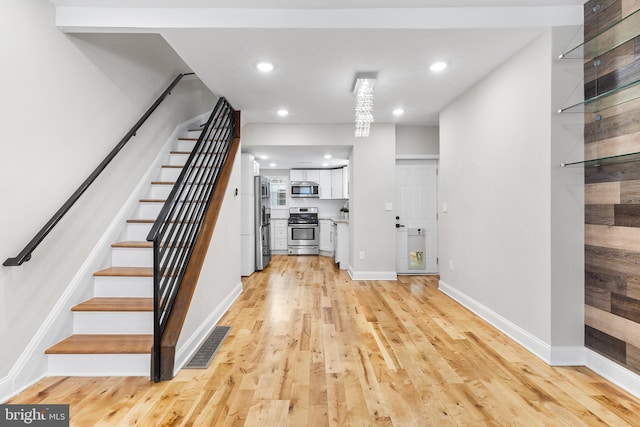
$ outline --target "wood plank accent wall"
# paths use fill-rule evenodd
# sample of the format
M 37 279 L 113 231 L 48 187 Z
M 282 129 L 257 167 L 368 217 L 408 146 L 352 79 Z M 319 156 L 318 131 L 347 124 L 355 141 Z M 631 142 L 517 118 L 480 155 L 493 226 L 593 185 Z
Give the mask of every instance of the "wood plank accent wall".
M 640 161 L 585 168 L 585 346 L 640 374 Z M 640 151 L 640 99 L 593 113 L 585 113 L 585 160 Z M 584 80 L 585 99 L 592 97 L 640 79 L 640 36 L 600 56 L 600 64 L 596 66 L 593 60 L 585 61 Z M 585 19 L 584 36 L 586 41 L 640 8 L 640 0 L 590 0 L 585 5 Z M 593 10 L 599 4 L 598 12 Z

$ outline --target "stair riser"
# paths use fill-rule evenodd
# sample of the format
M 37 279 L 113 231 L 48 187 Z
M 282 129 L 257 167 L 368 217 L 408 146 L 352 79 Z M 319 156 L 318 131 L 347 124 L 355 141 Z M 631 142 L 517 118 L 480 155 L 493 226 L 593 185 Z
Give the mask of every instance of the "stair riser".
M 136 218 L 153 219 L 157 218 L 161 210 L 165 203 L 157 202 L 144 202 L 140 204 L 138 210 L 136 214 Z
M 189 154 L 170 154 L 168 164 L 171 165 L 175 165 L 184 166 L 189 156 Z
M 153 334 L 153 312 L 73 312 L 73 334 Z
M 161 170 L 159 179 L 160 181 L 171 182 L 176 182 L 181 172 L 182 172 L 182 168 L 166 168 L 162 167 Z
M 94 297 L 153 297 L 153 277 L 94 277 Z
M 153 267 L 153 250 L 150 248 L 112 248 L 112 266 L 117 267 Z
M 175 151 L 184 151 L 191 152 L 193 149 L 196 143 L 196 141 L 187 141 L 179 140 L 177 146 L 177 150 Z
M 127 223 L 127 232 L 128 240 L 135 241 L 145 241 L 152 227 L 153 223 Z
M 151 187 L 150 194 L 150 198 L 155 199 L 166 199 L 170 193 L 173 187 L 173 185 L 167 185 L 153 184 Z
M 144 376 L 149 377 L 150 373 L 151 358 L 150 354 L 74 354 L 70 355 L 47 355 L 48 359 L 48 376 Z

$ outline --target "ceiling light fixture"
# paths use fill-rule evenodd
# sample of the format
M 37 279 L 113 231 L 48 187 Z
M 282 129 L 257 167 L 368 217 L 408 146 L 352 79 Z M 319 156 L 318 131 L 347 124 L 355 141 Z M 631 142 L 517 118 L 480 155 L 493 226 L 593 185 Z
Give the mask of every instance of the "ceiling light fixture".
M 332 156 L 331 154 L 325 154 L 324 157 L 325 159 L 329 159 L 333 157 Z
M 267 160 L 269 157 L 266 155 L 262 155 L 261 154 L 260 159 L 265 160 Z
M 430 67 L 430 70 L 433 72 L 438 72 L 443 71 L 446 67 L 447 69 L 447 63 L 445 62 L 435 62 L 437 63 L 433 63 Z
M 323 167 L 327 167 L 330 165 L 327 163 L 323 163 L 322 165 Z
M 289 113 L 288 110 L 282 109 L 277 111 L 277 114 L 282 117 L 286 117 Z
M 271 72 L 274 68 L 273 64 L 266 62 L 261 62 L 257 64 L 256 67 L 259 71 L 267 73 L 267 72 Z
M 400 116 L 400 115 L 404 114 L 404 110 L 401 108 L 395 108 L 392 113 L 396 116 Z
M 356 78 L 353 90 L 356 98 L 355 111 L 355 137 L 369 137 L 370 125 L 374 120 L 373 113 L 373 89 L 375 85 L 377 74 L 370 72 L 365 73 L 360 73 L 356 74 Z
M 270 166 L 271 167 L 275 167 L 276 165 L 276 163 L 270 163 L 269 167 Z

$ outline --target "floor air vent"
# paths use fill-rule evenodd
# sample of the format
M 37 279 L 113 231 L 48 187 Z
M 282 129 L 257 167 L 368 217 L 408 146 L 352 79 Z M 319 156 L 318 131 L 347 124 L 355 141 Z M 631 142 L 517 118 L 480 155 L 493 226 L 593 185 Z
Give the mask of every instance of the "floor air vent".
M 192 358 L 185 367 L 188 369 L 206 369 L 217 352 L 225 338 L 231 330 L 231 326 L 216 326 L 200 347 Z

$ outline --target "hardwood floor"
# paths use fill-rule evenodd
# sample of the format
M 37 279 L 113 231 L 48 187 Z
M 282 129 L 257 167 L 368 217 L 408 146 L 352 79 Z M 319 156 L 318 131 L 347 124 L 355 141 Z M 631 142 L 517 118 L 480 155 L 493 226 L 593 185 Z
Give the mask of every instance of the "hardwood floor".
M 70 403 L 72 426 L 115 425 L 164 426 L 173 425 L 212 426 L 448 426 L 519 425 L 523 426 L 640 425 L 640 401 L 585 368 L 551 368 L 487 324 L 437 290 L 436 276 L 403 276 L 397 281 L 351 281 L 346 272 L 335 269 L 328 258 L 276 256 L 269 268 L 244 279 L 244 292 L 219 323 L 233 328 L 208 370 L 182 370 L 174 380 L 155 384 L 144 378 L 47 378 L 14 398 L 10 403 Z

